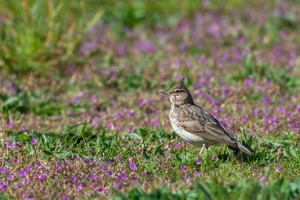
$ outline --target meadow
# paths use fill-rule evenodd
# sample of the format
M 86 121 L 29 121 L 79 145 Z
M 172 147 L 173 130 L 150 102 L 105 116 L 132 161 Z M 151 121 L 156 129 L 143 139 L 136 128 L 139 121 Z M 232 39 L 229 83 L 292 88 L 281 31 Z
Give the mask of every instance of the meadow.
M 0 199 L 300 199 L 300 56 L 300 8 L 297 1 L 264 0 L 244 1 L 233 0 L 223 1 L 219 0 L 185 1 L 168 0 L 159 2 L 133 0 L 127 1 L 104 1 L 14 0 L 8 1 L 0 0 L 0 195 Z M 209 111 L 242 143 L 253 150 L 253 156 L 239 155 L 237 151 L 224 145 L 210 147 L 200 158 L 199 154 L 200 148 L 193 146 L 177 136 L 173 131 L 168 118 L 169 99 L 159 93 L 168 89 L 185 76 L 185 84 L 192 94 L 196 103 Z

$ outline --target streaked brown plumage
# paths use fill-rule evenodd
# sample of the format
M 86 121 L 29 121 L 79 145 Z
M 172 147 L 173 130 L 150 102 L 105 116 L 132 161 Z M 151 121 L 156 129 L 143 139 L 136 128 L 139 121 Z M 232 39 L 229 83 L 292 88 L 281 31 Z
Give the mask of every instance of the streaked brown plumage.
M 181 137 L 187 141 L 197 146 L 203 146 L 200 152 L 200 156 L 205 148 L 216 144 L 225 144 L 229 146 L 236 147 L 251 156 L 252 152 L 240 143 L 230 134 L 226 128 L 221 125 L 218 120 L 213 117 L 210 113 L 203 108 L 194 104 L 193 99 L 188 89 L 184 87 L 184 79 L 181 80 L 167 92 L 161 92 L 169 96 L 171 104 L 169 115 L 170 121 L 173 128 L 176 133 Z

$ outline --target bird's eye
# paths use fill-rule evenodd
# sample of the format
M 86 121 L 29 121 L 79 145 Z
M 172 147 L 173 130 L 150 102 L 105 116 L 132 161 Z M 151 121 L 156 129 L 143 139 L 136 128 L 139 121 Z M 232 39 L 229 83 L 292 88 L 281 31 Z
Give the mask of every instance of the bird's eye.
M 176 93 L 180 93 L 182 91 L 180 90 L 175 90 Z

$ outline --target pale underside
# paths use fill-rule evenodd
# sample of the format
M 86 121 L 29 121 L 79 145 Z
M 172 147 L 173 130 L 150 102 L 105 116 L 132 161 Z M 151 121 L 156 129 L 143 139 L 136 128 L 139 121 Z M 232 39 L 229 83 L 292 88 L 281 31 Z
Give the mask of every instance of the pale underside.
M 208 147 L 217 143 L 214 142 L 212 141 L 203 140 L 205 139 L 201 137 L 186 131 L 186 130 L 179 128 L 175 123 L 171 123 L 172 126 L 174 131 L 182 138 L 186 141 L 196 146 L 202 146 L 204 143 L 206 147 Z
M 204 143 L 206 147 L 220 143 L 224 143 L 230 146 L 237 147 L 237 141 L 227 132 L 225 128 L 220 125 L 207 111 L 202 108 L 195 105 L 185 105 L 176 108 L 172 106 L 170 112 L 170 121 L 174 131 L 181 137 L 185 140 L 192 144 L 198 146 L 202 146 Z

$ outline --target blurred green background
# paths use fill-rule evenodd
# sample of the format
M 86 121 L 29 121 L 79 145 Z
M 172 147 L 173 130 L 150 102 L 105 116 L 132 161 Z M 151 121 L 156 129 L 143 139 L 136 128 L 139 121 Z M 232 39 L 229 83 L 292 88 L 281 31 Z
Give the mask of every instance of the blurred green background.
M 78 56 L 78 48 L 89 31 L 95 26 L 100 23 L 105 23 L 110 27 L 115 37 L 122 37 L 124 28 L 152 30 L 158 25 L 168 27 L 175 26 L 180 18 L 192 19 L 195 15 L 195 13 L 207 10 L 216 11 L 220 10 L 220 14 L 229 16 L 232 10 L 238 11 L 246 4 L 261 4 L 272 7 L 276 6 L 279 2 L 278 0 L 266 1 L 257 0 L 253 2 L 234 0 L 220 1 L 222 0 L 207 1 L 209 0 L 199 1 L 190 0 L 184 1 L 175 0 L 161 1 L 156 1 L 152 0 L 146 1 L 132 0 L 128 1 L 90 0 L 83 1 L 35 0 L 23 0 L 25 1 L 13 0 L 9 1 L 1 0 L 0 15 L 0 20 L 1 24 L 0 31 L 0 67 L 7 73 L 15 73 L 21 75 L 28 73 L 39 75 L 58 70 L 64 69 L 64 66 L 74 64 L 85 65 L 87 57 Z M 292 19 L 285 17 L 283 26 L 289 26 L 299 28 L 299 24 L 294 24 Z M 271 32 L 283 25 L 275 22 L 266 30 Z

